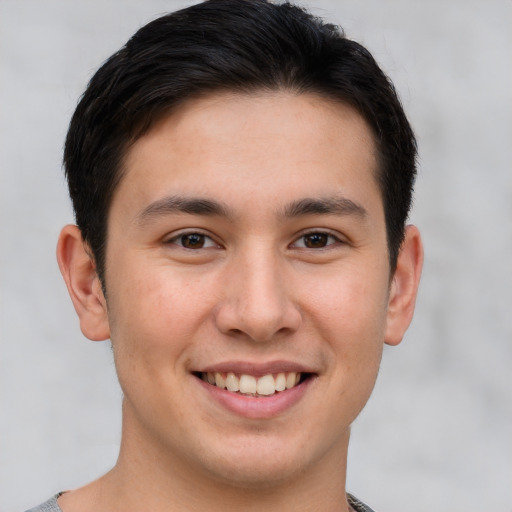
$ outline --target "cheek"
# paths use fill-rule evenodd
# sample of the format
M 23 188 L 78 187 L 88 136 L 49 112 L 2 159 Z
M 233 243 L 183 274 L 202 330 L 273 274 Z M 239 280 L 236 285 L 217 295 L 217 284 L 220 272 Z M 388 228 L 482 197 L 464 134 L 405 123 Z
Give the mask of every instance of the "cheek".
M 131 272 L 127 269 L 119 268 L 111 277 L 112 301 L 109 301 L 109 317 L 116 370 L 123 393 L 134 411 L 145 411 L 138 421 L 145 422 L 143 417 L 152 418 L 155 410 L 160 410 L 163 415 L 166 409 L 160 401 L 172 401 L 177 398 L 170 396 L 162 397 L 157 390 L 174 389 L 179 397 L 184 393 L 183 389 L 187 356 L 195 341 L 200 338 L 197 334 L 204 320 L 204 302 L 198 299 L 200 283 L 185 278 L 181 279 L 167 269 L 140 272 L 140 265 L 137 272 Z M 175 414 L 179 414 L 179 408 L 173 408 Z
M 334 332 L 338 330 L 346 335 L 357 337 L 366 333 L 371 338 L 381 341 L 382 337 L 377 335 L 383 332 L 387 312 L 388 290 L 387 274 L 379 269 L 373 273 L 368 267 L 363 269 L 352 267 L 347 267 L 338 272 L 329 272 L 325 279 L 317 281 L 323 284 L 308 288 L 304 295 L 305 299 L 314 311 L 311 316 L 317 320 L 319 325 L 328 328 Z
M 317 332 L 327 343 L 330 356 L 337 363 L 333 368 L 345 385 L 350 385 L 350 381 L 362 383 L 366 379 L 369 390 L 373 385 L 382 355 L 386 323 L 387 303 L 387 276 L 386 272 L 370 273 L 358 273 L 357 269 L 348 269 L 348 272 L 331 273 L 331 278 L 325 281 L 322 287 L 309 302 L 309 317 L 312 323 L 311 329 Z
M 136 360 L 139 367 L 151 367 L 151 371 L 156 371 L 163 366 L 176 363 L 184 351 L 194 341 L 194 332 L 206 322 L 208 306 L 201 298 L 206 292 L 207 287 L 204 281 L 181 275 L 163 266 L 140 272 L 141 265 L 135 273 L 119 268 L 118 273 L 113 275 L 112 283 L 114 302 L 109 304 L 109 317 L 112 341 L 117 357 L 117 362 L 119 367 Z M 132 276 L 128 279 L 114 279 L 118 276 Z

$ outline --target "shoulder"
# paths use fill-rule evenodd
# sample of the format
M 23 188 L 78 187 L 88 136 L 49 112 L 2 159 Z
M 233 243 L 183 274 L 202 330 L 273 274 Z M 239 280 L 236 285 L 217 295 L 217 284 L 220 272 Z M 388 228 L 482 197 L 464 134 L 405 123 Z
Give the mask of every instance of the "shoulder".
M 347 493 L 347 498 L 348 502 L 355 512 L 375 512 L 371 508 L 356 498 L 352 495 Z
M 38 506 L 26 511 L 27 512 L 62 512 L 57 502 L 58 497 L 63 493 L 59 493 L 54 496 L 47 501 Z

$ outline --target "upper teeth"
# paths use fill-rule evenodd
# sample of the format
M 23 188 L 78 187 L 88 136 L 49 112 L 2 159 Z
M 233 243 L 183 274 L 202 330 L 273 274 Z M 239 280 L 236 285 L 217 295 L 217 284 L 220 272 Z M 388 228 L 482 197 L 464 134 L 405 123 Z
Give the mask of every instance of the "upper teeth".
M 253 395 L 272 395 L 276 392 L 282 391 L 293 388 L 300 380 L 301 374 L 296 372 L 280 373 L 275 375 L 268 374 L 258 378 L 251 375 L 245 374 L 238 375 L 232 372 L 225 373 L 217 372 L 208 372 L 201 375 L 203 380 L 213 385 L 229 391 Z

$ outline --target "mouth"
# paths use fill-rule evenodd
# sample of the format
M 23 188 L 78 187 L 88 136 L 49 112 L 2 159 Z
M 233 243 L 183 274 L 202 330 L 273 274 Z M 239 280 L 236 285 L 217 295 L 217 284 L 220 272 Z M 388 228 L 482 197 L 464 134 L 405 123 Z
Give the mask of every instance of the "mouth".
M 259 397 L 267 397 L 278 394 L 293 389 L 312 377 L 312 373 L 290 371 L 290 372 L 269 373 L 261 376 L 256 376 L 243 373 L 229 372 L 194 372 L 194 375 L 209 385 L 225 390 L 235 394 L 258 398 Z

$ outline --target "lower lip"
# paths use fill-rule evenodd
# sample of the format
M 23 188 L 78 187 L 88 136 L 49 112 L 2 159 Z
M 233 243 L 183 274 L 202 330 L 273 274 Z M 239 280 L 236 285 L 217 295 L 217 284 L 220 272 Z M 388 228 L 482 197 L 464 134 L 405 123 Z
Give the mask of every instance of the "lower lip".
M 197 382 L 208 392 L 210 397 L 226 409 L 238 415 L 251 419 L 266 419 L 275 417 L 285 412 L 300 401 L 313 381 L 315 377 L 309 377 L 298 385 L 290 389 L 267 396 L 259 397 L 253 397 L 225 390 L 210 384 L 196 377 Z

